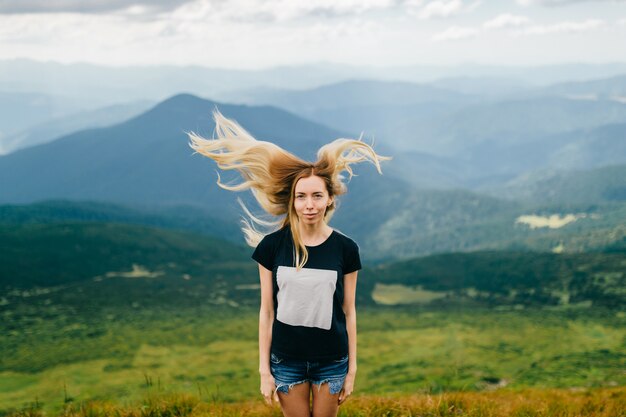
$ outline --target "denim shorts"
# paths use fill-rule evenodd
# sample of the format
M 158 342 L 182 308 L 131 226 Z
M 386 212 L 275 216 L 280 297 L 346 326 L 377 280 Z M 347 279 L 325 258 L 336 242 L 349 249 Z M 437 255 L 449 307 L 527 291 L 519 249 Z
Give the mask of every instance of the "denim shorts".
M 276 384 L 276 390 L 287 394 L 293 386 L 307 381 L 314 385 L 318 385 L 319 390 L 322 384 L 328 382 L 329 386 L 330 394 L 336 394 L 340 392 L 343 386 L 348 370 L 348 355 L 338 360 L 313 361 L 297 360 L 277 357 L 275 354 L 271 353 L 270 358 L 270 369 Z

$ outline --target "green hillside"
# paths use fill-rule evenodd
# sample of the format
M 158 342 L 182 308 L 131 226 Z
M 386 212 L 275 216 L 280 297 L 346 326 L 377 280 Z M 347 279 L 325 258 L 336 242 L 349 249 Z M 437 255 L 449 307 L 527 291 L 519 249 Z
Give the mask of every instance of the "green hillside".
M 359 244 L 364 258 L 369 262 L 391 261 L 436 253 L 483 250 L 527 250 L 549 252 L 557 249 L 569 253 L 603 250 L 620 244 L 626 236 L 626 203 L 617 202 L 593 203 L 562 203 L 527 205 L 489 197 L 463 190 L 415 190 L 406 184 L 398 183 L 392 189 L 382 177 L 367 171 L 350 185 L 350 195 L 340 199 L 340 207 L 331 222 L 332 226 L 355 238 Z M 128 206 L 97 202 L 76 202 L 53 200 L 26 205 L 0 205 L 0 224 L 10 225 L 47 224 L 59 222 L 110 222 L 141 225 L 203 234 L 244 245 L 237 218 L 241 213 L 241 209 L 232 210 L 229 218 L 217 217 L 218 213 L 201 206 L 178 205 L 164 206 Z M 576 219 L 560 227 L 533 227 L 520 221 L 522 216 L 533 216 L 538 220 L 554 217 L 563 218 L 569 215 Z
M 90 308 L 101 304 L 105 294 L 117 303 L 126 305 L 138 302 L 151 304 L 166 300 L 172 304 L 202 302 L 254 305 L 258 302 L 258 280 L 256 266 L 250 258 L 251 248 L 234 245 L 222 240 L 192 233 L 125 224 L 90 222 L 64 222 L 51 224 L 0 225 L 0 285 L 11 295 L 21 295 L 25 289 L 34 294 L 53 292 L 67 304 L 81 310 L 89 299 Z M 625 251 L 623 238 L 602 252 L 560 253 L 521 251 L 481 251 L 439 254 L 402 261 L 389 261 L 378 266 L 366 267 L 362 272 L 358 292 L 359 303 L 370 304 L 379 301 L 381 285 L 402 284 L 401 292 L 429 291 L 433 303 L 491 306 L 502 305 L 539 306 L 579 304 L 601 305 L 611 308 L 623 307 L 626 297 Z M 80 285 L 80 294 L 72 290 L 76 285 Z M 371 264 L 369 259 L 363 258 L 365 265 Z
M 46 224 L 66 221 L 95 222 L 110 222 L 132 224 L 187 231 L 215 236 L 240 244 L 244 242 L 243 236 L 237 224 L 237 217 L 232 213 L 226 218 L 220 217 L 218 213 L 199 205 L 154 205 L 150 206 L 124 205 L 105 202 L 86 201 L 48 200 L 24 205 L 0 205 L 0 224 Z
M 386 284 L 400 284 L 429 292 L 435 304 L 447 305 L 451 303 L 469 306 L 479 304 L 496 305 L 517 305 L 521 307 L 533 305 L 587 305 L 623 308 L 626 304 L 626 251 L 601 253 L 559 254 L 528 252 L 505 252 L 485 251 L 483 252 L 442 254 L 379 266 L 370 272 L 375 275 L 378 282 Z
M 0 225 L 0 284 L 5 287 L 28 288 L 34 286 L 48 287 L 82 281 L 117 277 L 173 279 L 181 281 L 185 278 L 205 280 L 212 276 L 212 271 L 226 268 L 234 273 L 229 278 L 233 283 L 242 280 L 241 274 L 246 268 L 251 250 L 215 238 L 183 232 L 126 224 L 91 222 L 63 222 L 47 224 Z M 145 271 L 132 273 L 133 268 Z
M 615 244 L 626 237 L 626 203 L 620 201 L 608 202 L 577 202 L 569 203 L 558 200 L 550 203 L 525 203 L 489 197 L 464 190 L 412 190 L 407 187 L 385 188 L 385 183 L 374 179 L 355 183 L 349 209 L 340 208 L 333 220 L 344 232 L 354 236 L 369 259 L 380 262 L 438 253 L 483 250 L 527 250 L 547 252 L 561 248 L 563 252 L 576 253 L 586 251 L 598 251 Z M 602 189 L 602 182 L 589 182 L 589 187 L 597 192 Z M 559 219 L 572 218 L 569 222 L 549 222 L 554 218 Z

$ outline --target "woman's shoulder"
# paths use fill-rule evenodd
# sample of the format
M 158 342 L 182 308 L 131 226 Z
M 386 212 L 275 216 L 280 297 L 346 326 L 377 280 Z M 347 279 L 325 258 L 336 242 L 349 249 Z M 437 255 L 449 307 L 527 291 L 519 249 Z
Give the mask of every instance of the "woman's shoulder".
M 289 226 L 285 226 L 267 234 L 262 238 L 261 242 L 268 243 L 274 243 L 284 239 L 287 233 L 291 233 L 290 232 Z
M 358 249 L 358 245 L 355 240 L 354 240 L 346 234 L 335 228 L 334 227 L 335 236 L 336 235 L 338 240 L 344 245 L 349 247 Z

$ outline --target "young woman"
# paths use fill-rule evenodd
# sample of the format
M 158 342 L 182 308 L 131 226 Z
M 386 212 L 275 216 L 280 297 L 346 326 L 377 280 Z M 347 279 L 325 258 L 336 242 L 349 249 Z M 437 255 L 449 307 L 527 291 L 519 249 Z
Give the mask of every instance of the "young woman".
M 261 304 L 259 322 L 260 391 L 268 404 L 278 399 L 285 417 L 310 417 L 337 416 L 338 406 L 352 394 L 357 368 L 357 342 L 355 300 L 357 272 L 361 267 L 358 246 L 353 240 L 329 226 L 328 222 L 337 206 L 336 198 L 347 191 L 340 174 L 345 171 L 352 177 L 351 164 L 366 161 L 372 162 L 380 173 L 380 161 L 388 158 L 377 155 L 371 147 L 359 140 L 338 139 L 318 150 L 318 160 L 313 163 L 307 162 L 269 142 L 257 141 L 238 124 L 214 111 L 217 138 L 209 140 L 190 133 L 191 146 L 196 152 L 215 160 L 222 170 L 238 170 L 244 181 L 237 185 L 225 185 L 218 180 L 218 186 L 235 191 L 250 189 L 261 207 L 270 215 L 279 216 L 279 220 L 273 223 L 260 220 L 246 210 L 249 220 L 245 220 L 243 229 L 247 242 L 255 248 L 252 258 L 258 262 L 261 290 Z M 266 235 L 257 232 L 255 224 L 278 229 Z

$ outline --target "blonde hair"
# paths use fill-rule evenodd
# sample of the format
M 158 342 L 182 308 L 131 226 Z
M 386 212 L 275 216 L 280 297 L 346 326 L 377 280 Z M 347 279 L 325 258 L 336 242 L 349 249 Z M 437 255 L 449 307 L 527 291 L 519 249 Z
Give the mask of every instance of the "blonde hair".
M 221 170 L 237 170 L 244 180 L 240 184 L 230 185 L 222 183 L 218 172 L 217 185 L 227 190 L 236 191 L 251 190 L 255 198 L 264 211 L 273 216 L 284 216 L 282 220 L 268 221 L 256 217 L 240 202 L 248 218 L 244 218 L 242 230 L 249 245 L 255 248 L 265 235 L 256 229 L 255 224 L 266 227 L 290 227 L 294 245 L 294 259 L 297 269 L 302 268 L 308 259 L 308 253 L 300 235 L 298 224 L 299 220 L 294 207 L 295 186 L 298 180 L 314 175 L 323 179 L 332 202 L 326 211 L 324 219 L 327 223 L 336 209 L 335 197 L 345 193 L 347 189 L 341 174 L 345 170 L 351 179 L 354 174 L 350 165 L 369 160 L 381 175 L 380 161 L 390 159 L 376 154 L 371 146 L 359 140 L 340 138 L 320 148 L 315 163 L 305 161 L 270 142 L 257 140 L 236 122 L 225 117 L 216 108 L 213 112 L 216 127 L 213 139 L 206 139 L 192 132 L 188 133 L 191 149 L 214 160 Z

